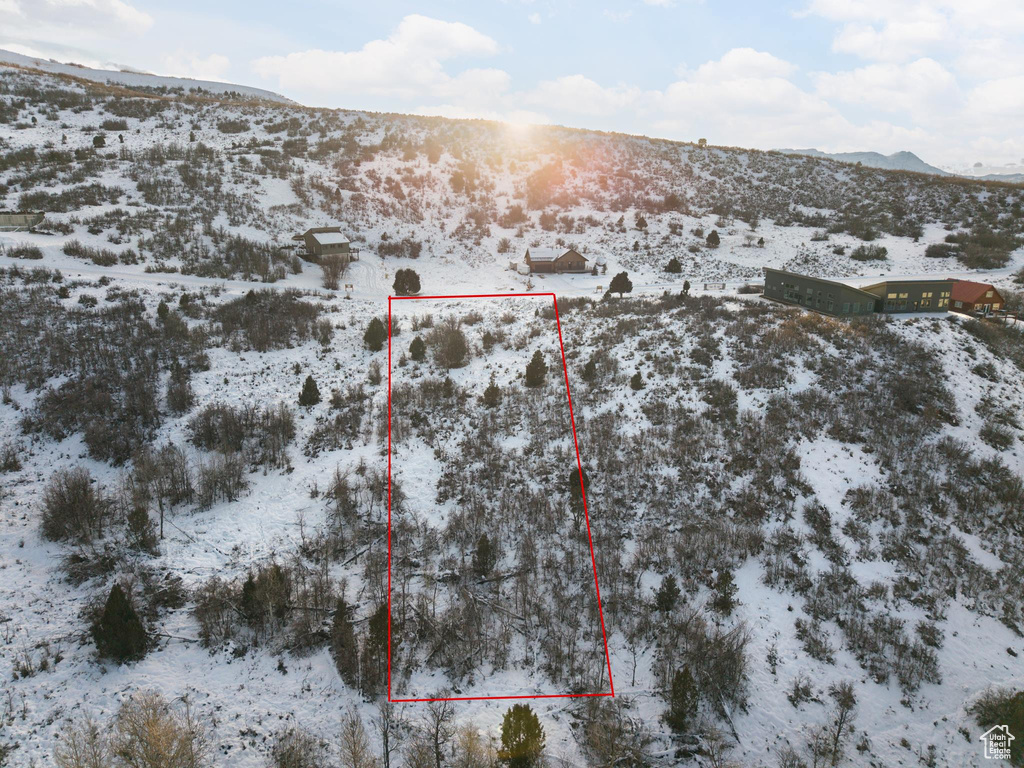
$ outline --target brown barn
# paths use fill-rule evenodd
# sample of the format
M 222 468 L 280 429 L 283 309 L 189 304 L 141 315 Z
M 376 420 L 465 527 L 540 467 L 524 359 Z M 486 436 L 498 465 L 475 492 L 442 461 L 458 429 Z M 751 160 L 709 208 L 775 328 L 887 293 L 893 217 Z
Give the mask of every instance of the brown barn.
M 350 254 L 353 250 L 349 241 L 341 232 L 340 227 L 322 227 L 312 228 L 301 234 L 293 237 L 294 240 L 304 243 L 306 252 L 314 258 L 332 254 Z
M 1004 308 L 1005 302 L 1003 298 L 992 285 L 972 281 L 951 279 L 952 285 L 952 311 L 966 313 L 979 312 L 987 314 Z
M 531 273 L 580 273 L 588 271 L 588 259 L 572 248 L 566 250 L 543 248 L 531 248 L 526 251 L 524 262 L 529 268 Z

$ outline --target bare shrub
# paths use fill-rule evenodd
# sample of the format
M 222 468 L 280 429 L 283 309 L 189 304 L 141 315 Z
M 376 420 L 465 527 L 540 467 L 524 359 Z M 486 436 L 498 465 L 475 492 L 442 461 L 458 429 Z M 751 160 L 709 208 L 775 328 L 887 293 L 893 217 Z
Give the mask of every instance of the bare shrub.
M 325 289 L 330 290 L 338 290 L 339 288 L 341 279 L 347 274 L 350 264 L 351 258 L 348 254 L 328 254 L 320 257 L 320 264 L 322 272 L 322 284 Z
M 442 367 L 447 369 L 460 368 L 467 364 L 470 355 L 468 343 L 457 318 L 448 318 L 429 334 L 427 340 L 433 350 L 435 362 Z
M 57 768 L 205 768 L 211 765 L 212 752 L 207 737 L 206 726 L 198 719 L 187 697 L 177 706 L 168 703 L 158 692 L 136 692 L 122 704 L 108 731 L 88 717 L 71 724 L 53 753 Z
M 310 732 L 300 728 L 295 727 L 279 731 L 275 737 L 275 742 L 271 752 L 271 768 L 325 768 L 327 764 L 325 745 Z
M 86 468 L 77 467 L 70 469 L 61 469 L 56 471 L 48 483 L 43 494 L 42 535 L 51 541 L 68 540 L 84 543 L 102 536 L 108 503 L 99 490 L 93 486 L 91 475 Z

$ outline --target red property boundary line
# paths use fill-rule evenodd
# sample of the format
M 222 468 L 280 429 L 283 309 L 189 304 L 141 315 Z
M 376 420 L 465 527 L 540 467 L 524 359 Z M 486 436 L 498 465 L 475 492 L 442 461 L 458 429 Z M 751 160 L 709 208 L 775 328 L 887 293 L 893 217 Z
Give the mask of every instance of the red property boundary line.
M 387 661 L 387 693 L 389 702 L 404 703 L 420 702 L 535 699 L 590 697 L 615 697 L 609 650 L 601 600 L 581 461 L 573 412 L 566 361 L 556 297 L 555 293 L 514 293 L 510 294 L 486 294 L 388 297 L 388 533 L 388 638 Z M 393 698 L 391 692 L 391 575 L 392 553 L 391 531 L 392 507 L 392 452 L 391 425 L 392 405 L 391 401 L 392 379 L 392 302 L 403 300 L 506 298 L 521 298 L 526 297 L 552 297 L 567 396 L 569 405 L 570 419 L 579 475 L 591 559 L 609 682 L 610 692 L 520 695 L 413 698 Z

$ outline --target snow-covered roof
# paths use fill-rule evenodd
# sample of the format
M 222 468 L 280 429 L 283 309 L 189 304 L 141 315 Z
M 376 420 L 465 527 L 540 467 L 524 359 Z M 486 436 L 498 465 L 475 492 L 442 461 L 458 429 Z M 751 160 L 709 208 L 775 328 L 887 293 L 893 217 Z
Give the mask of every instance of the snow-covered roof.
M 328 245 L 347 244 L 350 242 L 343 234 L 336 232 L 327 232 L 323 233 L 313 233 L 312 236 L 317 243 L 321 245 Z
M 528 253 L 531 261 L 553 261 L 563 254 L 566 250 L 561 250 L 550 248 L 529 248 Z
M 530 261 L 535 262 L 547 262 L 555 260 L 572 250 L 571 248 L 562 248 L 558 249 L 552 248 L 529 248 L 528 251 Z

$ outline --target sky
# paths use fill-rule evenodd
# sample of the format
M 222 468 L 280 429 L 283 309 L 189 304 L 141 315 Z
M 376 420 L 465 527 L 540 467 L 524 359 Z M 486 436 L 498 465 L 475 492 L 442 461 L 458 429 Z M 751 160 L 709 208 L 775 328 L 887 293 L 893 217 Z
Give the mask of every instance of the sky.
M 340 0 L 0 0 L 0 48 L 90 66 L 135 68 L 159 74 L 218 80 L 271 89 L 306 105 L 555 124 L 764 149 L 813 147 L 827 151 L 910 151 L 941 167 L 1024 165 L 1024 0 L 431 0 L 359 3 Z

